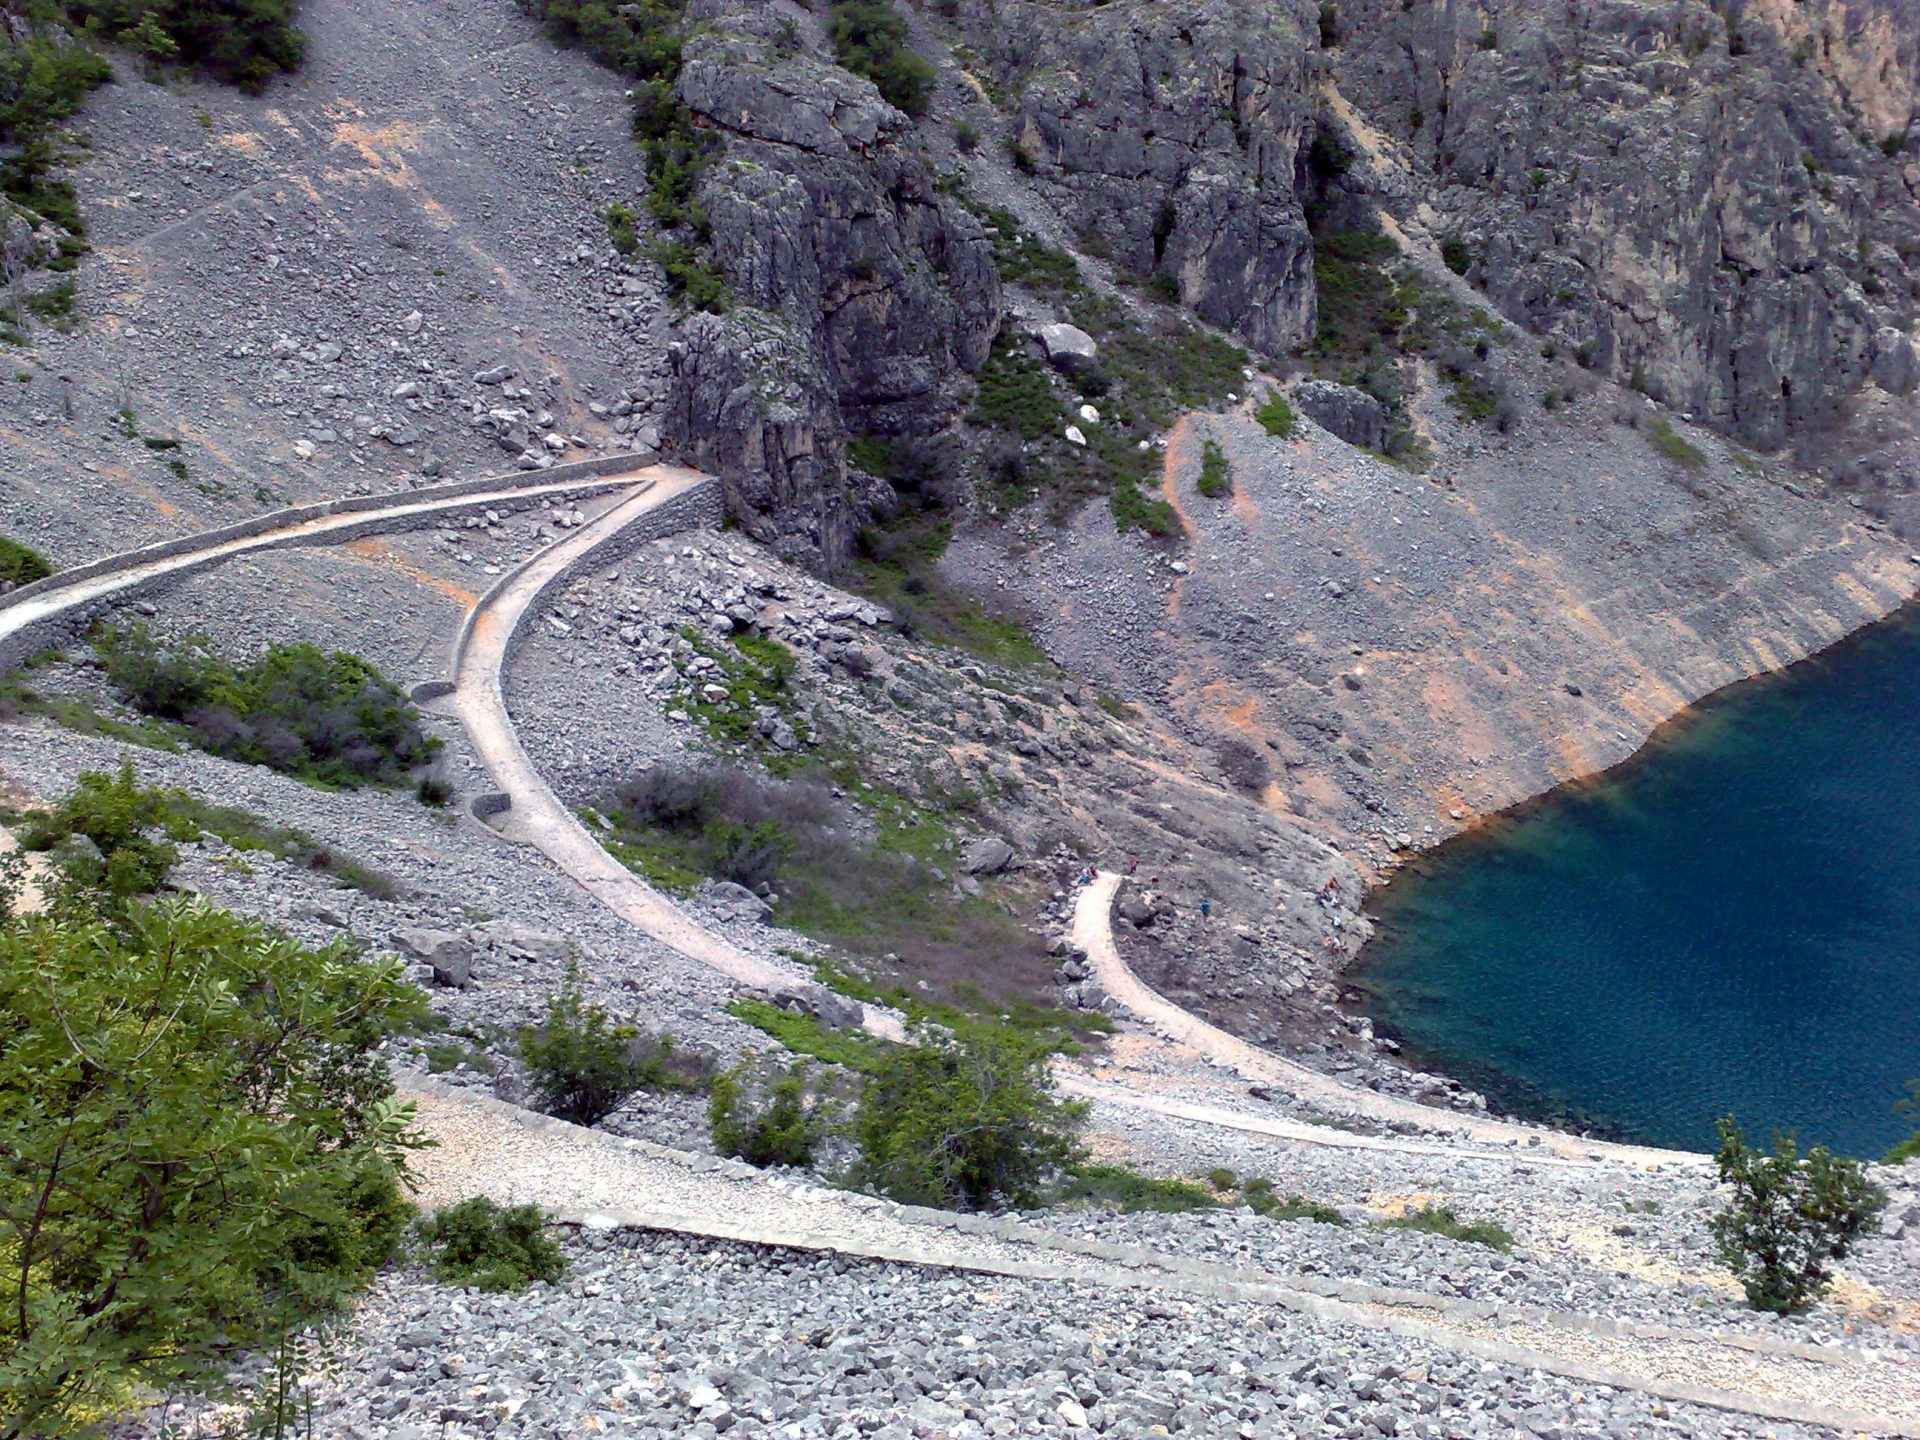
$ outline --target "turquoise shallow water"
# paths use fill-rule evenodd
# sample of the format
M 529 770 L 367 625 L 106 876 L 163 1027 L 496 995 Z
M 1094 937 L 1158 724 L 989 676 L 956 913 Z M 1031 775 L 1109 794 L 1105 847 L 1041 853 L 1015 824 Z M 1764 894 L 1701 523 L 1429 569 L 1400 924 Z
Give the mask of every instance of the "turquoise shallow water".
M 1378 1028 L 1405 1043 L 1412 1059 L 1475 1084 L 1512 1112 L 1579 1123 L 1646 1142 L 1710 1149 L 1715 1116 L 1732 1111 L 1757 1135 L 1780 1127 L 1848 1153 L 1877 1155 L 1920 1123 L 1891 1109 L 1920 1071 L 1920 610 L 1913 608 L 1788 671 L 1727 689 L 1664 731 L 1632 761 L 1598 780 L 1555 793 L 1423 857 L 1378 894 L 1372 909 L 1380 928 L 1353 977 Z

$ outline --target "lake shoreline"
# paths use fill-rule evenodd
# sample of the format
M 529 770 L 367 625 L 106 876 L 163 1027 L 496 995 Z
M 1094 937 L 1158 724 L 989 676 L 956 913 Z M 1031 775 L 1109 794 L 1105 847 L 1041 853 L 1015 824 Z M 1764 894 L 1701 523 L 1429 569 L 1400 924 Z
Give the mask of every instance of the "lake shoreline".
M 1920 602 L 1911 599 L 1819 650 L 1720 686 L 1660 721 L 1626 757 L 1472 820 L 1383 873 L 1371 874 L 1362 910 L 1369 923 L 1369 936 L 1336 970 L 1343 1014 L 1365 1018 L 1371 1033 L 1389 1043 L 1375 1048 L 1394 1069 L 1440 1075 L 1485 1094 L 1490 1110 L 1520 1120 L 1605 1138 L 1666 1145 L 1685 1144 L 1673 1134 L 1652 1130 L 1577 1098 L 1482 1051 L 1478 1056 L 1458 1038 L 1450 1047 L 1394 1017 L 1395 986 L 1407 980 L 1380 975 L 1407 946 L 1406 928 L 1392 906 L 1405 896 L 1395 886 L 1460 887 L 1482 851 L 1502 864 L 1503 847 L 1532 831 L 1551 831 L 1558 816 L 1600 806 L 1604 797 L 1621 797 L 1656 781 L 1649 768 L 1688 761 L 1675 757 L 1724 711 L 1781 705 L 1812 683 L 1831 682 L 1868 661 L 1857 657 L 1860 647 L 1884 643 L 1894 652 L 1920 635 Z M 1426 999 L 1429 1009 L 1438 1012 L 1439 1000 Z M 1430 874 L 1452 867 L 1455 874 Z

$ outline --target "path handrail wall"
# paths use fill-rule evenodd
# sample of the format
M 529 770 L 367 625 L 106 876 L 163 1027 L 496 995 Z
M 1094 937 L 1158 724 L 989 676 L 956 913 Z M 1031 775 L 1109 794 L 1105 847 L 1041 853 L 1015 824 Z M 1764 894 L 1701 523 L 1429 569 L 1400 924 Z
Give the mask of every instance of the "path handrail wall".
M 0 610 L 82 580 L 251 537 L 277 528 L 291 528 L 313 519 L 385 509 L 398 503 L 414 504 L 504 489 L 530 488 L 578 478 L 584 480 L 641 469 L 646 462 L 631 454 L 616 454 L 539 469 L 476 477 L 442 485 L 340 498 L 272 510 L 231 525 L 156 542 L 63 570 L 0 595 Z

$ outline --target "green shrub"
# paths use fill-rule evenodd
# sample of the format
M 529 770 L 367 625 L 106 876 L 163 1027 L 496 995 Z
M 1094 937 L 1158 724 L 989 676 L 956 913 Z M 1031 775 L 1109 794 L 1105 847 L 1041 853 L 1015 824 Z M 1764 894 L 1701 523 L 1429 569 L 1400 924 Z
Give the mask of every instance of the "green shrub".
M 1883 1158 L 1882 1164 L 1899 1165 L 1915 1158 L 1920 1158 L 1920 1130 L 1893 1146 Z M 1920 1079 L 1908 1083 L 1909 1096 L 1896 1104 L 1895 1109 L 1904 1112 L 1920 1112 Z
M 1235 1173 L 1230 1169 L 1222 1167 L 1217 1167 L 1209 1171 L 1206 1178 L 1209 1184 L 1215 1192 L 1231 1190 L 1237 1184 Z
M 1441 258 L 1449 270 L 1458 275 L 1464 275 L 1472 265 L 1472 256 L 1469 246 L 1463 237 L 1456 235 L 1443 236 L 1440 246 Z
M 306 37 L 293 23 L 293 0 L 63 0 L 67 15 L 75 22 L 138 51 L 152 60 L 177 60 L 219 80 L 256 93 L 277 75 L 298 70 L 305 56 Z
M 1173 506 L 1160 495 L 1149 493 L 1138 484 L 1124 482 L 1115 484 L 1109 495 L 1109 502 L 1117 527 L 1122 531 L 1137 529 L 1157 537 L 1172 536 L 1179 528 L 1179 517 Z
M 1444 365 L 1440 369 L 1447 388 L 1448 399 L 1462 417 L 1471 421 L 1481 422 L 1495 417 L 1499 410 L 1500 396 L 1497 390 L 1487 379 L 1468 370 Z
M 53 573 L 51 564 L 37 551 L 21 543 L 0 535 L 0 586 L 15 586 L 29 584 Z
M 888 0 L 845 0 L 830 7 L 827 26 L 840 65 L 873 81 L 885 100 L 910 116 L 920 117 L 927 112 L 936 76 L 933 66 L 909 47 L 908 25 Z
M 1231 495 L 1233 491 L 1233 482 L 1231 466 L 1219 445 L 1211 438 L 1203 442 L 1201 467 L 1196 487 L 1201 495 L 1208 498 L 1221 498 Z
M 105 630 L 94 643 L 108 679 L 134 707 L 147 714 L 186 725 L 195 745 L 228 759 L 268 766 L 318 783 L 348 787 L 398 784 L 431 762 L 443 743 L 425 734 L 418 713 L 401 690 L 367 662 L 345 652 L 326 653 L 307 643 L 270 647 L 259 659 L 239 667 L 210 652 L 203 637 L 191 636 L 166 649 L 141 625 L 124 630 Z
M 1296 432 L 1298 424 L 1295 414 L 1285 395 L 1276 390 L 1270 393 L 1267 399 L 1255 413 L 1255 418 L 1268 434 L 1283 439 L 1292 438 Z
M 494 1292 L 523 1290 L 536 1281 L 556 1284 L 566 1272 L 567 1262 L 557 1243 L 547 1234 L 545 1216 L 539 1207 L 528 1203 L 504 1208 L 487 1197 L 474 1197 L 421 1218 L 416 1228 L 428 1251 L 427 1264 L 430 1273 L 445 1283 Z
M 188 798 L 183 791 L 141 787 L 130 761 L 124 761 L 116 775 L 85 771 L 77 778 L 76 787 L 49 810 L 32 812 L 22 832 L 23 849 L 54 852 L 68 882 L 99 892 L 117 902 L 157 891 L 179 856 L 175 842 L 197 839 L 199 830 L 181 817 Z
M 25 1436 L 89 1435 L 102 1418 L 158 1393 L 223 1394 L 233 1366 L 247 1351 L 270 1353 L 307 1325 L 326 1326 L 387 1259 L 406 1227 L 405 1152 L 413 1144 L 411 1107 L 396 1103 L 381 1046 L 418 1016 L 419 996 L 394 964 L 361 962 L 343 943 L 310 950 L 278 932 L 196 901 L 169 899 L 103 916 L 76 897 L 43 913 L 15 915 L 13 894 L 0 895 L 0 1212 L 9 1217 L 0 1263 L 9 1302 L 0 1313 L 0 1379 L 6 1433 Z
M 639 252 L 640 244 L 636 227 L 640 215 L 633 207 L 620 202 L 612 202 L 607 208 L 605 215 L 609 238 L 617 253 L 630 257 Z
M 1699 469 L 1705 465 L 1707 457 L 1702 451 L 1676 432 L 1665 416 L 1655 416 L 1647 428 L 1653 448 L 1663 456 L 1690 469 Z
M 831 1102 L 822 1092 L 809 1090 L 809 1066 L 800 1060 L 771 1078 L 751 1076 L 743 1066 L 717 1073 L 713 1078 L 708 1113 L 710 1135 L 718 1152 L 760 1167 L 775 1166 L 805 1167 L 811 1164 L 817 1147 L 827 1131 L 833 1111 Z
M 1709 1221 L 1720 1258 L 1740 1281 L 1751 1306 L 1766 1311 L 1789 1313 L 1803 1309 L 1827 1290 L 1834 1262 L 1845 1257 L 1888 1202 L 1885 1193 L 1868 1181 L 1861 1162 L 1835 1157 L 1822 1145 L 1801 1156 L 1791 1135 L 1776 1136 L 1771 1155 L 1747 1148 L 1739 1125 L 1730 1115 L 1717 1123 L 1721 1144 L 1716 1158 L 1720 1180 L 1732 1189 L 1727 1207 Z
M 1426 1206 L 1382 1222 L 1382 1228 L 1409 1230 L 1438 1235 L 1460 1241 L 1477 1244 L 1504 1251 L 1512 1248 L 1515 1242 L 1513 1235 L 1495 1221 L 1464 1221 L 1448 1206 Z
M 1274 1192 L 1270 1180 L 1259 1179 L 1246 1182 L 1242 1193 L 1246 1204 L 1257 1213 L 1276 1222 L 1307 1221 L 1345 1227 L 1347 1220 L 1336 1207 L 1295 1194 L 1282 1197 Z
M 915 1042 L 882 1056 L 866 1083 L 852 1131 L 860 1152 L 856 1177 L 898 1201 L 958 1209 L 978 1209 L 998 1201 L 1019 1206 L 1036 1204 L 1044 1181 L 1078 1159 L 1077 1135 L 1086 1106 L 1059 1098 L 1044 1046 L 992 1030 L 948 1037 L 923 1029 Z
M 706 1069 L 697 1059 L 677 1055 L 671 1035 L 647 1033 L 630 1024 L 616 1023 L 602 1006 L 585 1001 L 577 963 L 569 963 L 560 991 L 549 996 L 547 1013 L 540 1022 L 521 1031 L 518 1049 L 529 1074 L 530 1097 L 543 1112 L 582 1126 L 597 1124 L 639 1090 L 698 1090 L 706 1081 Z
M 1104 1208 L 1122 1212 L 1179 1213 L 1215 1208 L 1221 1203 L 1203 1186 L 1185 1181 L 1147 1176 L 1126 1167 L 1083 1164 L 1072 1167 L 1070 1180 L 1060 1191 L 1055 1203 L 1090 1208 Z

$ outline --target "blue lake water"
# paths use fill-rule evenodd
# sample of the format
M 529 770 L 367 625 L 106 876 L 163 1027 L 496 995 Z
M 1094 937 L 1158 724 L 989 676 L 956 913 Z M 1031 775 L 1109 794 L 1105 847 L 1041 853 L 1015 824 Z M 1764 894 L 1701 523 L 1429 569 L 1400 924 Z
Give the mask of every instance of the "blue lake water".
M 1734 1112 L 1754 1137 L 1792 1128 L 1803 1142 L 1873 1157 L 1920 1126 L 1920 1117 L 1892 1111 L 1920 1070 L 1920 610 L 1913 608 L 1788 671 L 1726 689 L 1664 730 L 1625 767 L 1536 801 L 1423 857 L 1379 892 L 1371 909 L 1380 927 L 1353 977 L 1379 1030 L 1401 1040 L 1413 1060 L 1476 1085 L 1507 1110 L 1659 1144 L 1711 1149 L 1715 1117 Z

